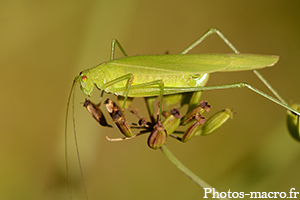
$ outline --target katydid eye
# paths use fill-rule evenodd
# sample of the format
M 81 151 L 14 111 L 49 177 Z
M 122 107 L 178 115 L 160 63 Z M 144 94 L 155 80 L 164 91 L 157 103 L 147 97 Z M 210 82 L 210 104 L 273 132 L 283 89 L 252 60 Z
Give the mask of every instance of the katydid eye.
M 85 81 L 87 80 L 87 78 L 84 74 L 84 76 L 82 76 L 82 80 Z

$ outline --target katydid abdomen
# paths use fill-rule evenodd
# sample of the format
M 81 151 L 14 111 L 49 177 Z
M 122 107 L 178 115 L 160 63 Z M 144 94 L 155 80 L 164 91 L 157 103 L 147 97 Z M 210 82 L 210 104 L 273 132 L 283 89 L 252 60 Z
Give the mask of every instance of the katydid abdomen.
M 207 82 L 210 74 L 190 75 L 181 75 L 175 74 L 177 75 L 165 74 L 153 74 L 150 72 L 146 72 L 142 74 L 138 74 L 134 73 L 133 77 L 133 81 L 128 95 L 130 97 L 138 97 L 157 96 L 160 94 L 159 89 L 159 85 L 153 85 L 143 86 L 143 84 L 148 83 L 155 81 L 160 80 L 164 83 L 164 87 L 197 87 L 204 86 Z M 122 80 L 124 81 L 119 82 L 104 89 L 106 92 L 115 94 L 119 96 L 124 96 L 124 91 L 126 91 L 126 84 L 127 80 Z M 108 72 L 104 81 L 103 78 L 101 84 L 105 84 L 106 83 L 119 77 L 117 73 L 112 73 Z M 133 73 L 121 67 L 118 69 L 124 74 L 128 74 Z M 169 93 L 164 91 L 164 95 L 177 93 L 179 92 L 173 92 Z M 102 80 L 94 80 L 99 83 Z M 102 85 L 100 85 L 100 89 Z

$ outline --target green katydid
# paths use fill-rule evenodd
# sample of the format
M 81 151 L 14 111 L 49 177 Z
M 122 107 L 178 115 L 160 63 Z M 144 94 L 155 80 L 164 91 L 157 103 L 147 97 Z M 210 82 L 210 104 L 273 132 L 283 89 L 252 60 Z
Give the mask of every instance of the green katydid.
M 113 94 L 124 97 L 123 110 L 125 107 L 126 101 L 128 97 L 143 97 L 160 96 L 160 103 L 165 95 L 220 89 L 237 88 L 245 87 L 274 102 L 300 116 L 300 113 L 289 106 L 260 74 L 255 70 L 261 68 L 273 66 L 280 57 L 271 55 L 240 54 L 238 50 L 229 42 L 219 30 L 212 28 L 206 32 L 206 33 L 185 49 L 180 54 L 174 55 L 167 54 L 163 55 L 148 55 L 132 56 L 128 57 L 121 45 L 117 40 L 112 40 L 111 45 L 111 54 L 110 61 L 101 64 L 93 68 L 82 71 L 74 80 L 67 105 L 67 116 L 71 97 L 74 92 L 75 85 L 79 82 L 82 92 L 86 95 L 91 96 L 94 87 L 102 91 L 101 98 L 104 91 Z M 252 70 L 271 91 L 278 99 L 274 98 L 266 94 L 246 83 L 238 83 L 214 86 L 205 86 L 209 78 L 210 73 L 219 72 L 246 71 L 244 70 Z M 199 44 L 210 35 L 215 33 L 235 52 L 232 54 L 199 54 L 187 55 L 187 53 Z M 125 57 L 118 59 L 114 58 L 116 44 Z M 162 109 L 162 102 L 160 105 L 160 112 Z M 74 98 L 73 100 L 73 108 L 74 106 Z M 161 113 L 159 113 L 159 121 Z
M 83 93 L 89 96 L 92 94 L 94 87 L 104 91 L 110 93 L 125 97 L 124 103 L 122 107 L 124 109 L 127 97 L 137 97 L 160 96 L 162 103 L 163 95 L 209 90 L 235 88 L 245 87 L 257 93 L 299 115 L 300 113 L 291 108 L 287 104 L 256 70 L 261 68 L 273 66 L 280 57 L 271 55 L 240 54 L 226 38 L 216 29 L 212 28 L 195 42 L 179 54 L 149 55 L 145 55 L 126 57 L 118 59 L 114 59 L 114 55 L 115 45 L 117 44 L 123 54 L 127 55 L 117 40 L 112 40 L 111 60 L 103 63 L 93 68 L 82 71 L 79 76 L 74 79 L 73 86 L 78 82 Z M 208 80 L 210 73 L 217 72 L 246 71 L 244 70 L 253 70 L 259 78 L 263 81 L 279 100 L 276 99 L 262 92 L 246 83 L 238 83 L 215 86 L 205 86 Z M 185 55 L 192 49 L 204 40 L 205 38 L 215 32 L 234 50 L 235 54 L 201 54 Z

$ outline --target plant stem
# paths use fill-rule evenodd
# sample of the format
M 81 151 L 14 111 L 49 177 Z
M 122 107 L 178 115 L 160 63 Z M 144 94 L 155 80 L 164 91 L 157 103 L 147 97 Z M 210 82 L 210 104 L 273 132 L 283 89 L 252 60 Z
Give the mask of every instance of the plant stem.
M 204 188 L 208 188 L 213 189 L 213 187 L 211 186 L 195 174 L 191 171 L 178 160 L 170 151 L 166 146 L 167 145 L 164 145 L 160 148 L 164 154 L 173 164 L 187 176 L 192 180 L 198 185 L 204 189 Z M 220 194 L 215 188 L 214 191 Z M 228 200 L 228 198 L 223 198 L 221 199 L 226 199 Z

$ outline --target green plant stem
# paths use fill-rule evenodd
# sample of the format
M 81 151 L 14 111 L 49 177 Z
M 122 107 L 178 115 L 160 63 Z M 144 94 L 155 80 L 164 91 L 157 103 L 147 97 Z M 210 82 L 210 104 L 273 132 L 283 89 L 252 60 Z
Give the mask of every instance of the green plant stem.
M 167 145 L 163 145 L 161 148 L 162 151 L 167 158 L 180 170 L 187 176 L 192 180 L 198 185 L 203 188 L 208 188 L 213 189 L 213 187 L 211 186 L 195 174 L 191 171 L 178 160 L 170 151 L 166 146 Z M 219 193 L 216 189 L 214 191 Z M 226 199 L 228 200 L 228 198 L 223 198 L 221 199 Z

